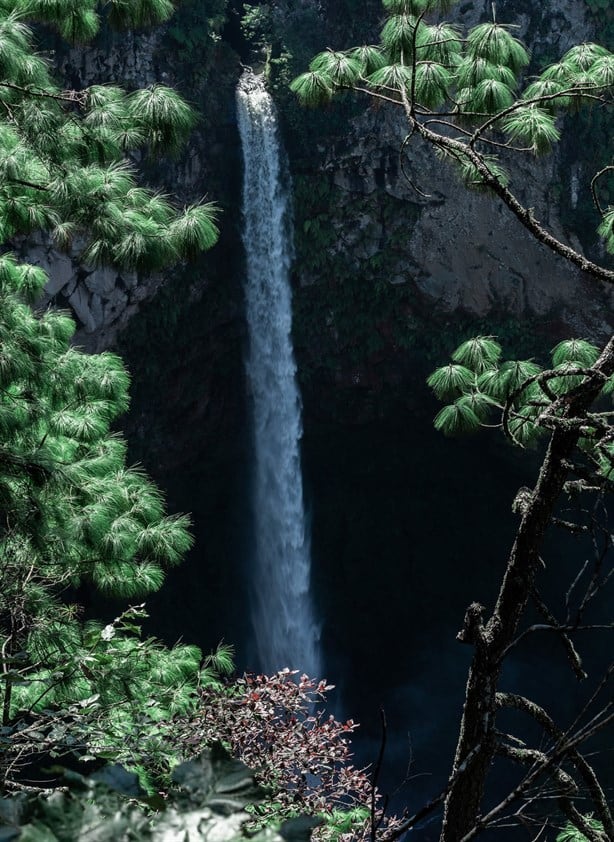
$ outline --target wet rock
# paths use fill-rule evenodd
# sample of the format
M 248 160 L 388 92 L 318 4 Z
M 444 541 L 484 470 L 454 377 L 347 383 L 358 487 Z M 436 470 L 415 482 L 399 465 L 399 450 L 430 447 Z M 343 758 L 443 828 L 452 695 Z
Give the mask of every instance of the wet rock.
M 80 322 L 83 326 L 86 333 L 92 333 L 96 328 L 96 324 L 90 309 L 90 302 L 87 290 L 82 286 L 78 286 L 73 293 L 68 299 L 69 304 L 73 309 Z
M 98 269 L 88 276 L 85 280 L 85 285 L 91 293 L 95 293 L 103 298 L 108 299 L 115 289 L 119 280 L 117 271 L 108 267 L 103 269 Z
M 75 271 L 72 262 L 70 258 L 55 251 L 44 252 L 44 261 L 36 259 L 32 261 L 39 263 L 49 276 L 49 280 L 45 286 L 45 292 L 47 296 L 53 297 L 71 282 L 75 276 Z

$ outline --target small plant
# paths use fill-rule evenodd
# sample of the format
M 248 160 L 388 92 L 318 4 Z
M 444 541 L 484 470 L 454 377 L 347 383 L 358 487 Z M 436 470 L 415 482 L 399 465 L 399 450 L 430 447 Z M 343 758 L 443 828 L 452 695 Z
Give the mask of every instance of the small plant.
M 28 778 L 28 765 L 42 753 L 61 759 L 71 754 L 81 761 L 121 763 L 129 771 L 137 774 L 141 786 L 151 795 L 158 786 L 167 787 L 173 767 L 186 758 L 180 752 L 169 752 L 169 734 L 173 717 L 193 713 L 198 703 L 198 688 L 213 685 L 220 688 L 222 679 L 233 671 L 232 648 L 223 644 L 205 658 L 196 646 L 180 644 L 168 648 L 155 639 L 141 636 L 140 621 L 148 617 L 143 604 L 126 610 L 105 626 L 95 622 L 85 623 L 69 657 L 61 650 L 49 653 L 44 668 L 31 669 L 28 664 L 21 670 L 17 661 L 13 669 L 13 717 L 3 731 L 6 740 L 4 776 L 9 779 L 17 772 Z

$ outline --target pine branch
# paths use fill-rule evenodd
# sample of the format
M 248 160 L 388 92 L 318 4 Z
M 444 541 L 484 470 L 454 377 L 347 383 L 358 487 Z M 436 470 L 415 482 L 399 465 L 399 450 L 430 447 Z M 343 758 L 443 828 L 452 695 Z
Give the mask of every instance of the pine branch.
M 425 140 L 431 144 L 453 152 L 469 159 L 483 179 L 485 185 L 491 188 L 535 239 L 547 246 L 552 251 L 578 267 L 592 277 L 614 285 L 614 271 L 598 265 L 553 236 L 536 218 L 533 210 L 524 206 L 510 190 L 502 184 L 485 163 L 482 156 L 466 144 L 430 130 L 414 118 L 405 97 L 404 105 L 408 124 Z

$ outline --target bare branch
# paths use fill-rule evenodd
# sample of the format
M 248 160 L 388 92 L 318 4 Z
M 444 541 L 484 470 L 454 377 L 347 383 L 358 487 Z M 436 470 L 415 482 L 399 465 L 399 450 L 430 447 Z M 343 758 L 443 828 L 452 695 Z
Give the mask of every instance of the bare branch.
M 371 779 L 371 811 L 370 815 L 371 827 L 370 831 L 371 835 L 371 842 L 376 842 L 376 834 L 383 821 L 387 807 L 387 797 L 385 798 L 383 806 L 379 816 L 376 821 L 376 803 L 377 789 L 386 749 L 387 735 L 387 722 L 384 708 L 380 706 L 380 718 L 382 729 L 382 736 L 377 760 L 374 767 Z
M 63 102 L 69 104 L 75 104 L 84 105 L 87 97 L 87 91 L 66 90 L 60 94 L 56 94 L 42 89 L 30 88 L 14 84 L 4 80 L 0 82 L 0 87 L 17 91 L 27 96 L 32 96 L 37 98 L 50 99 Z
M 399 159 L 401 171 L 405 179 L 418 195 L 425 199 L 429 199 L 433 196 L 422 191 L 415 183 L 407 172 L 406 170 L 404 152 L 406 147 L 411 139 L 413 131 L 406 136 L 399 150 Z
M 595 206 L 599 213 L 603 216 L 604 212 L 599 201 L 597 193 L 597 182 L 605 173 L 614 171 L 614 165 L 608 165 L 597 172 L 593 177 L 590 184 L 590 188 Z
M 562 628 L 548 607 L 543 601 L 534 587 L 532 590 L 532 598 L 539 611 L 546 620 L 559 635 L 565 648 L 573 670 L 578 680 L 582 680 L 586 679 L 588 675 L 582 665 L 582 661 L 566 631 Z

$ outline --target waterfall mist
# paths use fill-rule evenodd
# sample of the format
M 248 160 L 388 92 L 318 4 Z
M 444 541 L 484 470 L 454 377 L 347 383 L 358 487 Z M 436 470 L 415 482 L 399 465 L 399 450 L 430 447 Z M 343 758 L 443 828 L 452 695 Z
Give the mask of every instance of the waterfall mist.
M 246 70 L 237 89 L 238 118 L 244 165 L 243 196 L 243 238 L 246 255 L 246 299 L 249 345 L 246 368 L 252 403 L 254 462 L 253 499 L 254 540 L 250 568 L 253 634 L 259 668 L 269 673 L 287 666 L 319 678 L 319 628 L 312 608 L 310 588 L 310 542 L 305 518 L 299 444 L 302 433 L 301 407 L 291 335 L 292 315 L 289 275 L 293 253 L 289 179 L 285 173 L 274 105 L 261 78 Z

